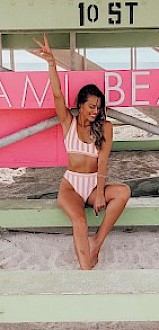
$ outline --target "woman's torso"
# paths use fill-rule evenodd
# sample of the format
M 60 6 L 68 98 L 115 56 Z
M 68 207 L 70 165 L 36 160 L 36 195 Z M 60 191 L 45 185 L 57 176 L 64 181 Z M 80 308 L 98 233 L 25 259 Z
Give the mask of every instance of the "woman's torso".
M 77 122 L 76 117 L 73 117 L 71 124 L 68 131 L 65 135 L 64 140 L 65 145 L 68 155 L 68 169 L 71 171 L 82 173 L 92 173 L 97 171 L 98 163 L 98 151 L 95 146 L 95 145 L 90 138 L 90 127 L 88 128 L 81 129 L 77 127 Z

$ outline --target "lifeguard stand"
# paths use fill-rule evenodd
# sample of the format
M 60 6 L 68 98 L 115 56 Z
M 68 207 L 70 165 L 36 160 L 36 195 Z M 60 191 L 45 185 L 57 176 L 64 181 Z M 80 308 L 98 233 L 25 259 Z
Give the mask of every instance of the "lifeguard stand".
M 150 269 L 144 270 L 131 270 L 113 271 L 115 270 L 84 272 L 79 271 L 55 272 L 1 272 L 0 279 L 2 284 L 0 290 L 0 323 L 49 322 L 114 322 L 123 321 L 138 322 L 159 321 L 158 307 L 159 303 L 159 271 Z M 158 16 L 159 8 L 159 0 L 123 0 L 119 1 L 101 0 L 85 0 L 81 1 L 73 0 L 9 0 L 1 1 L 0 20 L 1 42 L 2 47 L 6 49 L 36 48 L 31 38 L 35 35 L 40 37 L 43 32 L 47 33 L 51 47 L 57 49 L 71 49 L 71 69 L 76 71 L 77 65 L 75 55 L 75 48 L 118 47 L 155 47 L 159 41 L 159 20 Z M 56 205 L 43 202 L 38 203 L 31 201 L 27 209 L 25 202 L 10 201 L 8 202 L 1 202 L 0 221 L 2 228 L 12 228 L 45 226 L 43 218 L 47 219 L 45 225 L 52 227 L 52 218 L 55 217 L 54 225 L 67 226 L 67 221 Z M 145 207 L 139 206 L 130 208 L 126 211 L 125 216 L 121 221 L 121 225 L 142 225 L 159 224 L 159 209 L 157 205 L 151 203 Z M 88 209 L 89 224 L 95 223 L 90 214 Z M 135 214 L 135 220 L 133 224 L 131 219 Z

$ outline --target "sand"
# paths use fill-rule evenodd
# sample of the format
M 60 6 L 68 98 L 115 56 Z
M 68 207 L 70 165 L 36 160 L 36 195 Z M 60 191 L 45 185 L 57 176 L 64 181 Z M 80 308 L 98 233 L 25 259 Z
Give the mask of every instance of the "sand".
M 159 328 L 159 323 L 157 322 L 112 322 L 104 323 L 106 322 L 94 323 L 82 323 L 78 322 L 74 323 L 70 323 L 66 322 L 68 323 L 53 323 L 55 324 L 49 323 L 38 323 L 30 324 L 26 323 L 22 324 L 13 324 L 15 325 L 6 324 L 0 325 L 0 330 L 158 330 Z

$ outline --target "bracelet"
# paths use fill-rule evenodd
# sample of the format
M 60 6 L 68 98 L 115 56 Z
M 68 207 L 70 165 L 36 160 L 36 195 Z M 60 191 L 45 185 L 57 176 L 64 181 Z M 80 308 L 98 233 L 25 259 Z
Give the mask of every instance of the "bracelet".
M 99 173 L 99 175 L 97 172 L 97 177 L 102 177 L 100 178 L 106 179 L 106 176 L 103 175 Z

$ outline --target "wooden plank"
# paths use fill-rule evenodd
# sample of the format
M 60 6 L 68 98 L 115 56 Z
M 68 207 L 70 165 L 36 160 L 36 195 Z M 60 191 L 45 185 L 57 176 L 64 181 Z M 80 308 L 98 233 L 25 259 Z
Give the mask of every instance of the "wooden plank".
M 159 315 L 158 311 L 159 301 L 159 288 L 158 284 L 159 278 L 159 270 L 155 269 L 149 269 L 145 270 L 127 270 L 87 271 L 83 272 L 79 271 L 67 271 L 67 277 L 65 272 L 25 271 L 5 271 L 0 273 L 0 323 L 45 322 L 93 322 L 132 321 L 159 321 Z
M 16 199 L 1 199 L 0 202 L 0 210 L 8 210 L 12 209 L 15 210 L 32 209 L 36 209 L 40 210 L 47 209 L 53 209 L 58 208 L 56 199 L 26 199 L 18 198 Z M 159 205 L 159 200 L 158 198 L 146 197 L 142 197 L 138 198 L 130 198 L 130 199 L 127 204 L 127 207 L 143 207 L 144 205 L 149 206 L 154 206 L 154 207 Z
M 7 295 L 7 296 L 16 295 L 31 295 L 50 294 L 54 295 L 77 294 L 83 295 L 89 294 L 94 295 L 98 294 L 102 295 L 107 294 L 146 294 L 150 293 L 153 294 L 159 294 L 159 269 L 124 269 L 119 270 L 113 269 L 113 271 L 109 269 L 104 271 L 98 270 L 81 272 L 81 270 L 67 270 L 67 277 L 65 272 L 59 271 L 35 271 L 37 270 L 3 271 L 0 272 L 0 296 Z
M 6 206 L 6 202 L 1 201 L 0 206 L 0 228 L 16 228 L 51 227 L 68 227 L 72 226 L 72 225 L 68 218 L 62 210 L 57 206 L 56 201 L 51 203 L 43 201 L 39 201 L 35 203 L 36 207 L 34 208 L 31 200 L 26 200 L 23 204 L 23 208 L 16 208 L 16 204 L 14 208 L 10 206 L 13 205 L 13 201 Z M 152 198 L 153 202 L 148 205 L 147 200 L 138 206 L 134 205 L 133 206 L 129 203 L 120 217 L 116 225 L 117 226 L 132 226 L 159 225 L 159 205 L 158 198 Z M 92 208 L 88 207 L 86 210 L 86 214 L 88 221 L 88 226 L 97 226 L 101 223 L 104 213 L 105 212 L 101 212 L 97 218 L 94 213 Z M 28 205 L 25 209 L 25 204 Z M 46 206 L 49 205 L 49 207 Z
M 141 140 L 137 139 L 139 140 L 130 140 L 114 141 L 113 144 L 112 151 L 141 151 L 154 150 L 158 151 L 159 149 L 159 140 Z
M 0 296 L 0 323 L 43 322 L 95 322 L 99 321 L 103 322 L 110 321 L 159 321 L 159 294 L 132 294 L 86 295 L 73 294 L 57 295 L 44 294 L 42 295 L 29 295 L 4 296 Z
M 110 0 L 101 0 L 96 3 L 96 14 L 86 0 L 82 2 L 76 0 L 70 2 L 70 0 L 53 1 L 45 0 L 45 4 L 43 0 L 34 0 L 34 2 L 17 0 L 9 0 L 7 1 L 3 1 L 1 5 L 0 20 L 0 27 L 1 31 L 12 31 L 13 34 L 17 31 L 26 32 L 32 30 L 56 30 L 60 29 L 69 30 L 73 29 L 82 30 L 94 30 L 99 31 L 99 29 L 106 30 L 121 30 L 128 29 L 135 32 L 138 28 L 144 29 L 148 28 L 150 29 L 154 28 L 158 29 L 158 15 L 157 15 L 159 8 L 158 0 L 149 1 L 151 0 L 138 1 L 134 7 L 136 7 L 132 11 L 123 4 L 119 10 L 115 12 L 115 5 L 112 9 L 109 4 Z M 108 13 L 110 9 L 114 11 L 114 15 Z M 12 16 L 7 14 L 12 10 Z M 42 19 L 45 16 L 47 20 Z M 23 15 L 24 11 L 26 15 Z M 93 15 L 91 10 L 93 10 Z
M 124 29 L 121 31 L 116 29 L 116 33 L 108 31 L 107 30 L 98 32 L 92 30 L 88 32 L 82 33 L 79 30 L 77 33 L 77 48 L 88 48 L 117 47 L 141 47 L 143 46 L 148 47 L 152 47 L 158 45 L 158 29 L 146 29 L 144 32 L 141 28 L 136 31 Z M 2 36 L 2 40 L 3 48 L 8 49 L 12 48 L 17 49 L 30 49 L 35 47 L 35 43 L 33 42 L 32 37 L 36 35 L 40 38 L 44 31 L 49 37 L 49 42 L 52 48 L 63 49 L 70 49 L 70 44 L 69 40 L 70 30 L 57 31 L 53 29 L 45 30 L 41 27 L 39 30 L 33 29 L 24 33 L 19 31 L 10 32 L 7 30 L 3 32 Z

